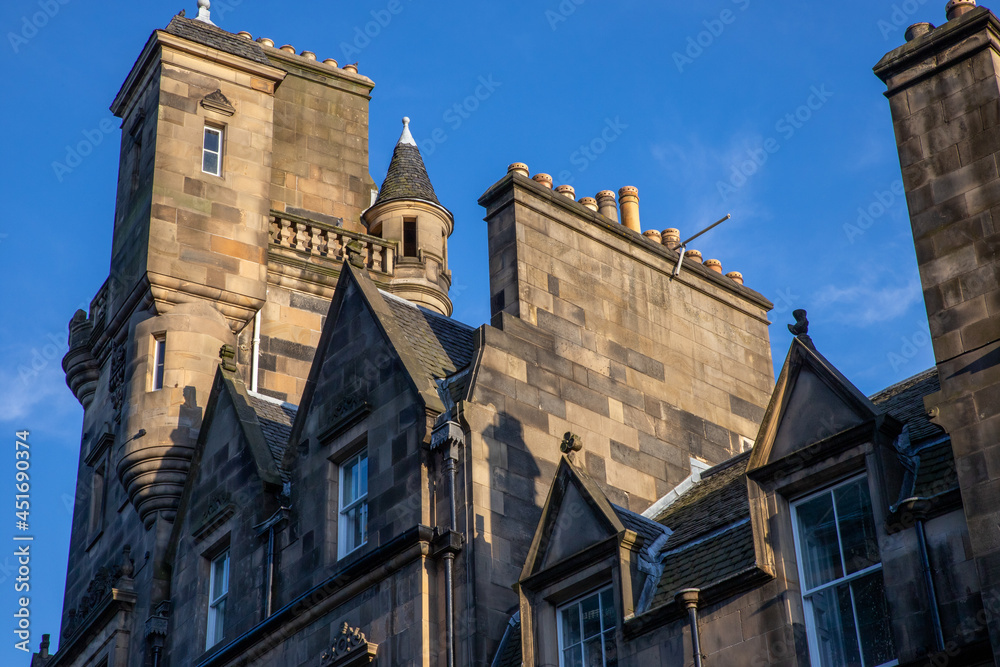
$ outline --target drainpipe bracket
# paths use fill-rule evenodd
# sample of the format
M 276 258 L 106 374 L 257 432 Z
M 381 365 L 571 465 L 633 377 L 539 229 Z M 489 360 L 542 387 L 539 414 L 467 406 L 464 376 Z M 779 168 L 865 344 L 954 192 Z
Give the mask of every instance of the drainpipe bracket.
M 448 530 L 439 533 L 431 543 L 431 556 L 434 558 L 440 558 L 448 554 L 455 555 L 461 552 L 464 544 L 464 538 L 459 532 Z

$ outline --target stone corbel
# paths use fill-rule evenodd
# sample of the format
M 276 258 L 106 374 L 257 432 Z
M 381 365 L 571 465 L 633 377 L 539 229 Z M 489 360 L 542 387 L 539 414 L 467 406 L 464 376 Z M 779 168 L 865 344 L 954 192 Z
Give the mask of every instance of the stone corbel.
M 376 659 L 378 645 L 367 641 L 365 636 L 358 628 L 352 628 L 345 622 L 342 627 L 341 631 L 335 638 L 330 648 L 324 651 L 320 657 L 320 667 L 357 667 L 363 665 L 369 665 Z

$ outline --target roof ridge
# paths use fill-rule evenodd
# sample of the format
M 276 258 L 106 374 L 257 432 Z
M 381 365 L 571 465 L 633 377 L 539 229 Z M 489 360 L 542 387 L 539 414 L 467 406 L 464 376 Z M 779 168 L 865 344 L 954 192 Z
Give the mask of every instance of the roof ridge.
M 248 396 L 255 398 L 261 399 L 267 402 L 286 408 L 298 411 L 298 406 L 288 402 L 253 391 L 248 389 L 247 392 Z
M 701 478 L 698 483 L 704 482 L 706 478 L 722 472 L 732 467 L 749 458 L 752 452 L 752 449 L 736 455 L 733 457 L 701 473 Z
M 884 395 L 889 395 L 893 390 L 897 390 L 902 387 L 908 387 L 916 384 L 938 373 L 938 369 L 935 365 L 927 369 L 907 378 L 882 389 L 868 397 L 874 403 Z
M 445 315 L 434 311 L 396 295 L 379 288 L 379 293 L 383 296 L 402 304 L 417 310 L 423 313 L 448 322 L 463 327 L 473 332 L 476 328 L 450 316 Z

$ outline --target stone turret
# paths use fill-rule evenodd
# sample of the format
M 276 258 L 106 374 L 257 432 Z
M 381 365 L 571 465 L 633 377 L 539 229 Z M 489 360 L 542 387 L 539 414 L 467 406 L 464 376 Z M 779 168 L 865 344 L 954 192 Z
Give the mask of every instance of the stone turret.
M 364 213 L 363 217 L 370 234 L 398 243 L 398 251 L 391 291 L 401 297 L 444 315 L 450 315 L 453 308 L 448 295 L 452 273 L 448 270 L 447 241 L 453 230 L 453 216 L 438 200 L 426 170 L 418 147 L 409 129 L 409 118 L 403 118 L 404 129 L 394 151 L 387 175 L 374 205 Z

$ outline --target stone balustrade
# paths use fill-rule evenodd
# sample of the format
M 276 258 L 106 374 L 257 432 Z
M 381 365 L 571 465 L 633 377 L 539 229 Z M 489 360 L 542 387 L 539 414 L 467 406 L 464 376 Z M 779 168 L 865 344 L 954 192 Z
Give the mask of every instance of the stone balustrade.
M 272 246 L 278 246 L 340 263 L 345 259 L 348 245 L 360 252 L 363 264 L 368 270 L 381 273 L 392 273 L 395 260 L 396 244 L 380 238 L 350 231 L 325 223 L 277 211 L 271 211 L 269 230 L 269 239 Z

